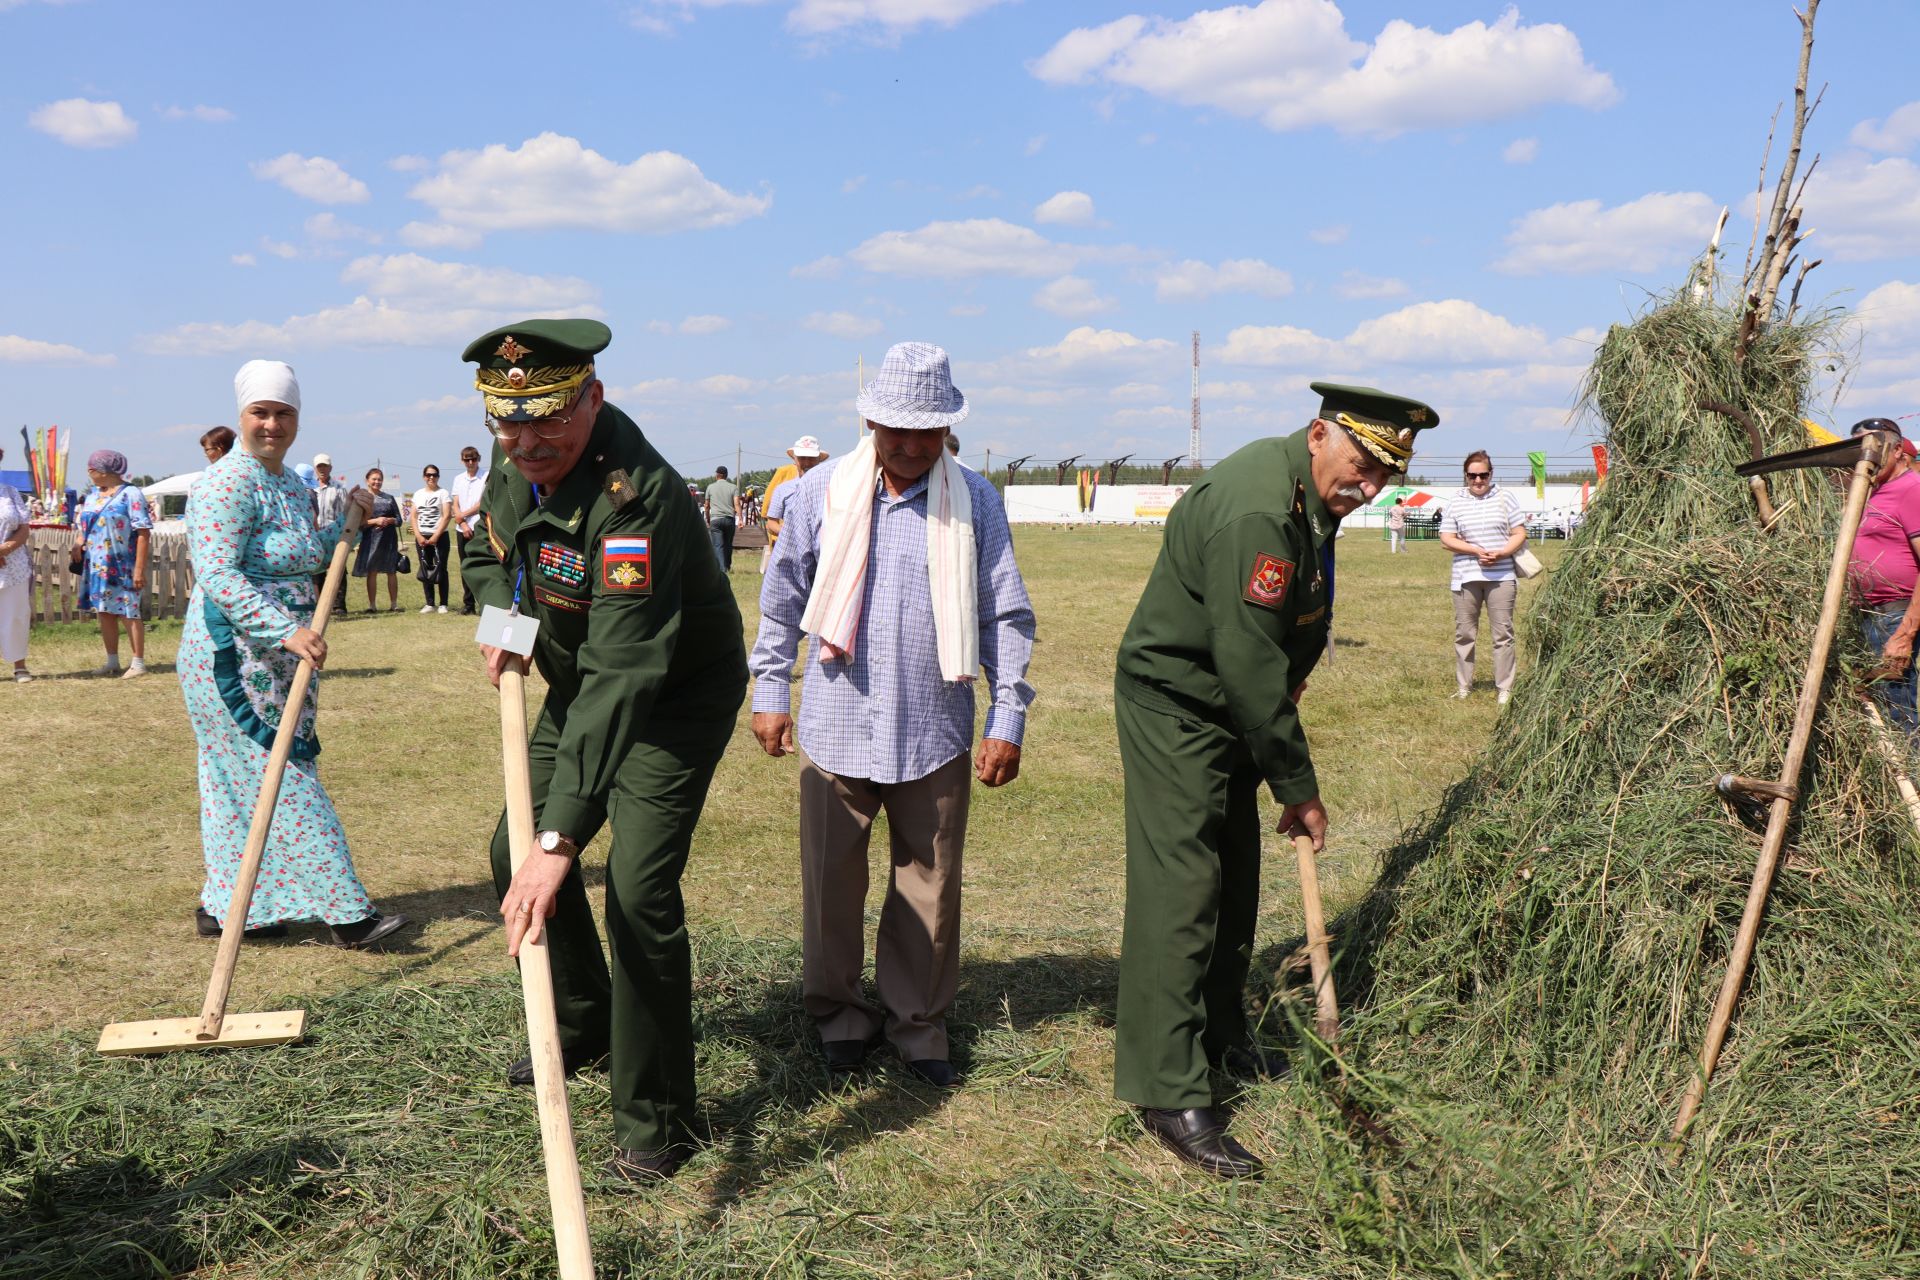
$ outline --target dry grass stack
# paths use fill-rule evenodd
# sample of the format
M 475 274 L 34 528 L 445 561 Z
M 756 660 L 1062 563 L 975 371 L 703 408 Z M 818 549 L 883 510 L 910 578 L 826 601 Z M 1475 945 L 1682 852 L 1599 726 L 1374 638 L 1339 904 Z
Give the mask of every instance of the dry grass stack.
M 1380 887 L 1337 927 L 1343 990 L 1365 994 L 1348 1037 L 1353 1089 L 1383 1117 L 1395 1141 L 1382 1141 L 1330 1112 L 1326 1162 L 1349 1198 L 1349 1240 L 1413 1264 L 1465 1275 L 1920 1275 L 1920 924 L 1914 905 L 1916 845 L 1888 768 L 1873 752 L 1856 691 L 1866 655 L 1844 627 L 1787 848 L 1743 1000 L 1701 1118 L 1684 1152 L 1665 1141 L 1720 982 L 1759 840 L 1711 790 L 1720 771 L 1777 777 L 1818 607 L 1839 501 L 1824 472 L 1770 476 L 1781 525 L 1761 534 L 1746 484 L 1733 473 L 1749 446 L 1734 423 L 1696 408 L 1706 398 L 1749 407 L 1774 452 L 1805 445 L 1799 422 L 1811 375 L 1831 336 L 1829 320 L 1775 325 L 1736 363 L 1737 311 L 1676 299 L 1609 333 L 1595 357 L 1586 392 L 1607 425 L 1612 474 L 1535 608 L 1521 684 L 1485 755 L 1430 820 L 1390 853 Z

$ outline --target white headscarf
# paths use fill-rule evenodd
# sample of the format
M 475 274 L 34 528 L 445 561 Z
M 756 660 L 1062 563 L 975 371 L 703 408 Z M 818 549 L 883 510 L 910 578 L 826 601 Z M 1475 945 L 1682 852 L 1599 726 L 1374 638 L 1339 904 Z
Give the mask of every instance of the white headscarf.
M 284 362 L 255 359 L 244 364 L 237 373 L 234 380 L 238 409 L 243 412 L 252 403 L 267 401 L 282 403 L 298 411 L 301 407 L 299 386 L 294 370 Z

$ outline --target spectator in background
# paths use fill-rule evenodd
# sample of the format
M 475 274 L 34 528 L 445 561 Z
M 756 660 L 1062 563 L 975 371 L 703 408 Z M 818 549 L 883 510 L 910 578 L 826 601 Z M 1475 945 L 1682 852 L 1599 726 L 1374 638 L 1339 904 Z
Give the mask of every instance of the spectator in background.
M 721 466 L 715 469 L 715 477 L 708 485 L 705 495 L 706 516 L 715 552 L 724 570 L 730 572 L 739 506 L 737 486 L 729 480 L 727 467 Z
M 1396 498 L 1393 506 L 1387 513 L 1386 524 L 1390 537 L 1390 554 L 1398 554 L 1404 550 L 1407 509 L 1404 498 Z
M 236 438 L 235 431 L 225 426 L 216 426 L 203 434 L 199 439 L 199 444 L 209 465 L 226 456 L 233 449 Z
M 1493 646 L 1493 661 L 1498 704 L 1508 703 L 1516 671 L 1513 622 L 1518 577 L 1512 558 L 1526 543 L 1524 516 L 1517 498 L 1494 483 L 1490 456 L 1478 449 L 1464 459 L 1465 486 L 1449 501 L 1439 527 L 1439 542 L 1454 553 L 1450 583 L 1454 603 L 1457 699 L 1469 698 L 1474 677 L 1476 643 L 1481 610 L 1487 611 Z
M 372 496 L 371 514 L 365 520 L 353 570 L 354 574 L 367 580 L 367 607 L 369 613 L 376 611 L 376 581 L 379 574 L 386 573 L 389 601 L 387 612 L 397 611 L 398 551 L 398 533 L 402 512 L 398 499 L 383 493 L 384 472 L 376 466 L 365 474 L 366 485 Z
M 429 465 L 422 472 L 426 484 L 413 494 L 410 522 L 419 559 L 417 575 L 423 586 L 426 598 L 421 613 L 436 612 L 435 591 L 438 587 L 438 613 L 448 613 L 449 587 L 447 551 L 452 520 L 452 498 L 450 492 L 440 486 L 438 467 Z
M 81 537 L 73 556 L 84 570 L 79 608 L 97 612 L 107 660 L 91 674 L 98 676 L 122 676 L 119 655 L 119 630 L 124 620 L 133 656 L 122 678 L 136 678 L 145 674 L 142 599 L 150 566 L 152 522 L 143 492 L 123 479 L 129 462 L 119 451 L 101 449 L 89 456 L 87 467 L 94 489 L 88 496 L 80 516 Z
M 451 489 L 453 497 L 455 528 L 458 555 L 463 566 L 467 543 L 479 533 L 480 512 L 488 471 L 480 469 L 481 455 L 474 446 L 466 446 L 460 455 L 464 473 L 454 479 Z M 475 614 L 475 601 L 463 567 L 461 574 L 463 587 L 463 615 Z
M 344 516 L 349 492 L 344 485 L 333 479 L 333 465 L 329 454 L 319 453 L 314 456 L 311 464 L 316 480 L 315 488 L 316 524 L 318 528 L 331 528 L 336 517 Z M 334 611 L 341 614 L 347 611 L 344 584 L 334 603 Z M 316 593 L 324 586 L 325 574 L 324 569 L 313 577 Z
M 768 538 L 768 557 L 777 539 L 782 523 L 781 515 L 784 499 L 777 497 L 783 489 L 829 456 L 821 447 L 817 438 L 811 435 L 802 435 L 787 452 L 791 462 L 775 471 L 769 481 L 763 495 L 763 516 Z
M 26 547 L 31 533 L 28 507 L 16 487 L 0 482 L 0 660 L 12 662 L 14 682 L 29 683 L 33 678 L 27 667 L 26 656 L 32 615 L 30 554 Z M 0 460 L 4 460 L 4 450 L 0 448 Z
M 1853 425 L 1852 436 L 1874 433 L 1893 446 L 1884 450 L 1852 551 L 1848 582 L 1862 611 L 1861 627 L 1868 646 L 1883 657 L 1872 688 L 1888 719 L 1912 746 L 1920 739 L 1920 713 L 1916 709 L 1915 637 L 1920 634 L 1920 476 L 1912 470 L 1911 456 L 1896 424 L 1887 418 L 1870 418 Z

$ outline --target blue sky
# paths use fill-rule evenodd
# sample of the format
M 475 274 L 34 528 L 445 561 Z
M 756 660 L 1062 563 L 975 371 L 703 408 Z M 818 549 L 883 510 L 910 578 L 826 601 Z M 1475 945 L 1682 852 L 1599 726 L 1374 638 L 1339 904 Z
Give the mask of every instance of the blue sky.
M 12 188 L 0 221 L 0 371 L 9 467 L 18 464 L 17 424 L 70 428 L 78 449 L 120 447 L 139 473 L 191 469 L 201 430 L 232 419 L 231 373 L 249 357 L 288 359 L 304 383 L 303 454 L 325 448 L 352 474 L 378 459 L 408 479 L 483 438 L 463 345 L 480 331 L 533 314 L 597 314 L 616 334 L 599 367 L 612 396 L 689 475 L 735 457 L 767 466 L 803 431 L 849 445 L 856 363 L 907 337 L 946 345 L 974 413 L 959 429 L 967 454 L 1166 458 L 1187 450 L 1190 332 L 1200 330 L 1207 457 L 1307 420 L 1312 378 L 1362 381 L 1431 400 L 1445 420 L 1422 452 L 1446 466 L 1473 447 L 1574 458 L 1591 435 L 1568 414 L 1593 341 L 1683 274 L 1728 203 L 1730 271 L 1739 271 L 1767 118 L 1791 87 L 1799 31 L 1788 4 L 1765 0 L 1529 4 L 1283 0 L 1234 7 L 1023 0 L 590 0 L 568 4 L 157 4 L 120 0 L 0 0 L 0 137 Z M 1823 158 L 1806 195 L 1811 300 L 1859 313 L 1833 419 L 1920 411 L 1920 99 L 1904 65 L 1920 28 L 1910 0 L 1829 0 L 1820 17 L 1813 81 L 1831 82 L 1807 141 Z

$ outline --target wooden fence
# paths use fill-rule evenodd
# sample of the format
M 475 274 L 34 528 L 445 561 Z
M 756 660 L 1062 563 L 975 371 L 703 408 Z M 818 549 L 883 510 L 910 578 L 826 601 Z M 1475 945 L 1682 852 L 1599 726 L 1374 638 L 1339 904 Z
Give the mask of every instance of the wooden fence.
M 38 528 L 31 531 L 29 547 L 32 570 L 33 622 L 81 621 L 91 616 L 78 608 L 79 579 L 68 567 L 77 532 L 71 529 Z M 148 577 L 144 593 L 142 617 L 149 619 L 184 617 L 193 583 L 186 536 L 179 533 L 153 535 Z

